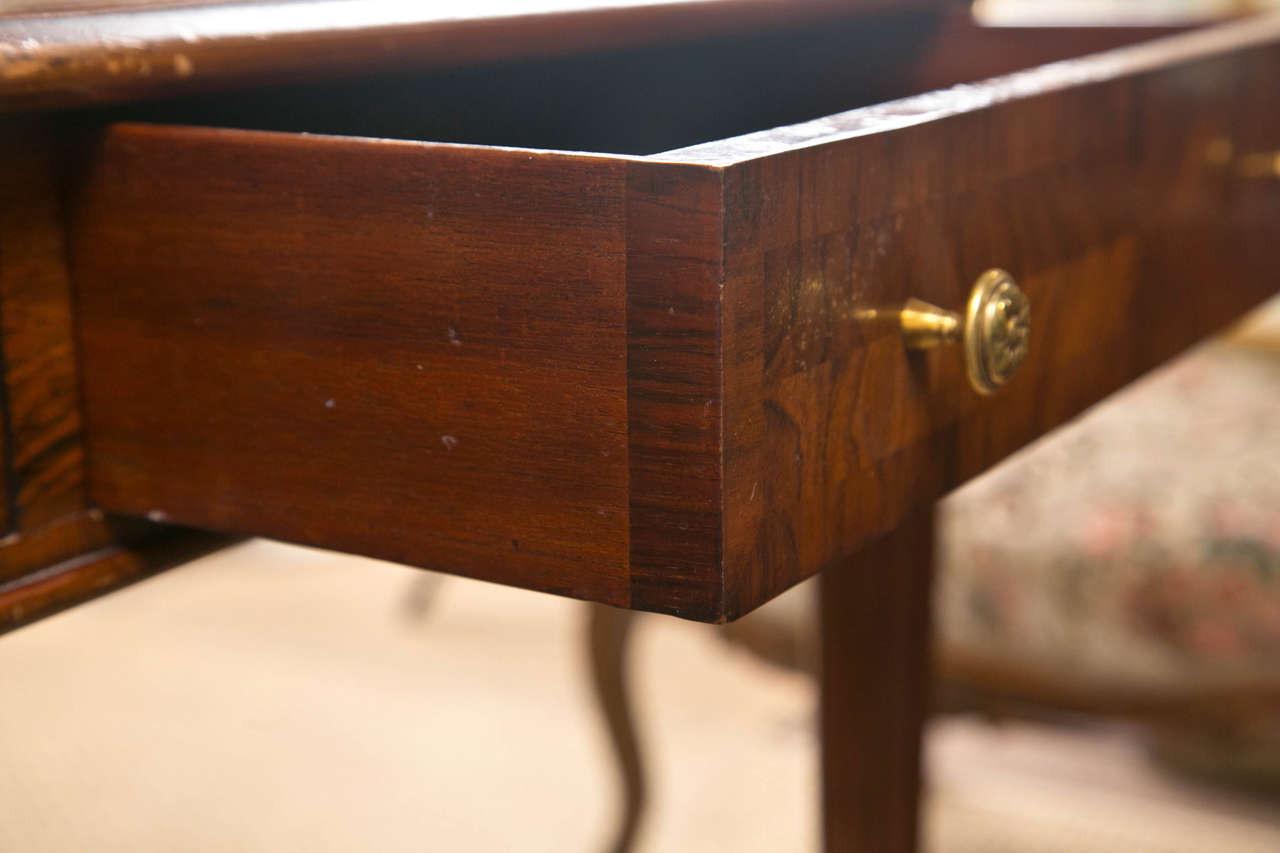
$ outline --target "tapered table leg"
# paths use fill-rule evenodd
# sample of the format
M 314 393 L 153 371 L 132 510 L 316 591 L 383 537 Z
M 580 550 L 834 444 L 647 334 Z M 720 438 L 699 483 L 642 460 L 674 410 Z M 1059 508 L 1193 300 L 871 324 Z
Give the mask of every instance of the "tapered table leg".
M 928 699 L 930 611 L 933 547 L 933 513 L 925 511 L 822 575 L 821 611 L 823 646 L 821 712 L 824 840 L 827 853 L 906 853 L 917 850 L 919 837 L 920 737 Z

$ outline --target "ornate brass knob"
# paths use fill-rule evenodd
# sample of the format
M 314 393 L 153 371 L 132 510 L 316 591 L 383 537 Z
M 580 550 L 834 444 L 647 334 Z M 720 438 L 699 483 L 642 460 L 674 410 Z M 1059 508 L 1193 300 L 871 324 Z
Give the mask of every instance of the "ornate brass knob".
M 956 343 L 963 344 L 967 374 L 973 388 L 981 394 L 990 394 L 1009 381 L 1025 359 L 1028 350 L 1030 326 L 1029 302 L 1010 274 L 1000 269 L 992 269 L 983 273 L 974 283 L 964 316 L 916 299 L 909 299 L 898 314 L 903 340 L 910 349 L 921 349 Z

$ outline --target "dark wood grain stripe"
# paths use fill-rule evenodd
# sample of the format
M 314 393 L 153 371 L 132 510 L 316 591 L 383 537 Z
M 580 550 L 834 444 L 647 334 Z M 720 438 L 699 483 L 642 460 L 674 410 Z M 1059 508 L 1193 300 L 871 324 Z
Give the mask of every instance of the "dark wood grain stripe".
M 719 357 L 722 224 L 720 171 L 632 162 L 627 166 L 627 399 L 630 496 L 630 605 L 636 609 L 657 610 L 700 620 L 718 621 L 722 612 L 720 501 L 721 386 Z
M 4 376 L 0 399 L 6 434 L 4 451 L 9 528 L 30 530 L 85 507 L 81 424 L 72 327 L 70 283 L 68 277 L 54 133 L 47 124 L 10 121 L 0 123 L 0 257 L 0 344 Z

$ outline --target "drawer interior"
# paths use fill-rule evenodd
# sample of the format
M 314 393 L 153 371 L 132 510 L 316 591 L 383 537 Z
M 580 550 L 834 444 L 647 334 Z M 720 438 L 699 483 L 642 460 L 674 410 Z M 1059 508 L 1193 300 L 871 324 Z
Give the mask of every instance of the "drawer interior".
M 556 57 L 547 57 L 257 88 L 237 82 L 231 95 L 214 93 L 77 113 L 72 122 L 135 120 L 251 129 L 637 155 L 646 155 L 814 118 L 1148 38 L 1161 31 L 1139 28 L 983 28 L 963 16 L 941 18 L 929 12 L 905 11 L 768 32 Z

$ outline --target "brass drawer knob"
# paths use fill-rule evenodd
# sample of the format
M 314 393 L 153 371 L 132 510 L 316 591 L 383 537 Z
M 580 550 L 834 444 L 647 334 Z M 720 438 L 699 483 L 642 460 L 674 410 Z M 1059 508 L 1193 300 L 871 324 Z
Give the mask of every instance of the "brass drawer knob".
M 1029 302 L 1010 274 L 1000 269 L 992 269 L 982 273 L 973 286 L 964 316 L 913 298 L 907 301 L 899 313 L 899 322 L 904 341 L 909 348 L 920 349 L 958 343 L 963 345 L 967 374 L 973 388 L 981 394 L 990 394 L 1010 380 L 1025 359 L 1028 350 L 1030 326 Z
M 1222 169 L 1230 169 L 1238 177 L 1256 179 L 1280 179 L 1280 150 L 1237 153 L 1234 142 L 1226 136 L 1212 139 L 1206 151 L 1206 158 L 1212 166 Z

